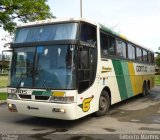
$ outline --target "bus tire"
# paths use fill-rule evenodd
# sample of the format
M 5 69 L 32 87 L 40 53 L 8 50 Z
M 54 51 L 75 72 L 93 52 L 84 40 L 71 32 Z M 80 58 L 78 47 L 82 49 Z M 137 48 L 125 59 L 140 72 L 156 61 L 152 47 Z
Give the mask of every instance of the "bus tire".
M 99 110 L 94 114 L 97 116 L 101 116 L 105 115 L 109 112 L 110 102 L 110 98 L 108 93 L 106 92 L 108 91 L 103 90 L 100 96 L 99 101 Z
M 142 95 L 144 98 L 147 94 L 148 96 L 149 91 L 148 93 L 148 84 L 144 83 L 143 86 Z
M 149 91 L 150 89 L 150 81 L 147 82 L 148 88 Z M 149 93 L 149 92 L 148 91 L 148 93 Z

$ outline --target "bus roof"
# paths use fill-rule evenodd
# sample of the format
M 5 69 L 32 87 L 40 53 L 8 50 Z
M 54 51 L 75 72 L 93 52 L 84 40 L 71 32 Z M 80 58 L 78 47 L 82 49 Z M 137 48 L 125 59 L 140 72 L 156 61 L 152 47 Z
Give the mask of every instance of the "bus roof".
M 50 24 L 55 23 L 59 23 L 63 22 L 61 23 L 66 22 L 75 22 L 82 21 L 92 24 L 96 26 L 97 24 L 98 23 L 88 20 L 87 20 L 83 18 L 55 18 L 51 19 L 41 20 L 33 22 L 25 23 L 18 25 L 18 28 L 22 27 L 26 27 L 30 26 L 39 25 Z
M 130 43 L 143 48 L 153 52 L 154 51 L 146 47 L 142 47 L 144 46 L 137 44 L 139 43 L 136 43 L 133 41 L 127 39 L 127 37 L 125 37 L 125 36 L 114 31 L 112 29 L 105 26 L 99 23 L 95 22 L 92 21 L 87 19 L 87 20 L 83 18 L 55 18 L 51 19 L 41 20 L 33 22 L 25 23 L 18 25 L 18 28 L 25 27 L 33 26 L 38 25 L 50 24 L 55 23 L 72 22 L 76 22 L 81 21 L 86 22 L 93 25 L 98 26 L 104 31 L 112 35 L 120 38 L 129 42 L 130 42 Z

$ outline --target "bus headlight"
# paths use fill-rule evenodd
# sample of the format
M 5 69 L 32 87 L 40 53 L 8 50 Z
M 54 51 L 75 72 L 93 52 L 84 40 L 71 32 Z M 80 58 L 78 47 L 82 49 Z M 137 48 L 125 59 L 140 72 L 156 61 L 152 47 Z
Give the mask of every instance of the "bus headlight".
M 9 99 L 13 99 L 17 100 L 18 99 L 18 95 L 13 93 L 9 93 L 8 98 Z
M 67 111 L 65 109 L 59 108 L 54 108 L 53 107 L 52 112 L 61 113 L 65 113 Z
M 10 104 L 9 102 L 8 107 L 8 109 L 12 112 L 18 112 L 17 109 L 16 105 L 14 104 Z
M 70 103 L 74 102 L 74 96 L 70 96 L 62 97 L 53 96 L 50 98 L 50 102 L 59 102 Z

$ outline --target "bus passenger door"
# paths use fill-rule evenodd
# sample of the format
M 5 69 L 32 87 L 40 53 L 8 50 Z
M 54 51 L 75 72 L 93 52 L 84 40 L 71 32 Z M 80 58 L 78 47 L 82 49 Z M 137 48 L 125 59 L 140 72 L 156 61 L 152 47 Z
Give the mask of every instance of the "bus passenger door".
M 96 50 L 95 48 L 91 48 L 84 46 L 80 46 L 82 47 L 78 48 L 78 92 L 81 93 L 89 88 L 92 84 L 95 78 L 96 72 L 96 68 L 97 64 L 96 59 Z

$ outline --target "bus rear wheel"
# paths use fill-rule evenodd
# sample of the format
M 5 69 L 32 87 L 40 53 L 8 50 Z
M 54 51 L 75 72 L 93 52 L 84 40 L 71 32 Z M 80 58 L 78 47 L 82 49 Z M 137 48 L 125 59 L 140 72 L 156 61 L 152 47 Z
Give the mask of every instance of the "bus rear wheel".
M 103 90 L 100 96 L 99 101 L 99 110 L 94 114 L 97 116 L 102 116 L 108 113 L 109 112 L 110 102 L 110 98 L 108 93 L 106 93 L 108 92 Z
M 144 82 L 143 87 L 142 96 L 144 97 L 149 94 L 148 87 L 149 86 L 145 83 Z

